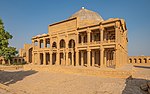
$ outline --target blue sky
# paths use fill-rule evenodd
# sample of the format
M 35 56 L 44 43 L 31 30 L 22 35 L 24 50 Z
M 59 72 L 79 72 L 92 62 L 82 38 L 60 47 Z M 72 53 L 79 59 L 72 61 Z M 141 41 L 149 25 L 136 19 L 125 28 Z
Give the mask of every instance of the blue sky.
M 31 37 L 39 34 L 48 33 L 48 25 L 53 23 L 56 22 L 67 19 L 70 16 L 74 13 L 79 10 L 84 6 L 87 9 L 97 12 L 102 16 L 104 20 L 106 20 L 110 18 L 121 18 L 125 19 L 127 25 L 128 31 L 128 37 L 129 41 L 128 46 L 129 55 L 150 55 L 150 0 L 0 0 L 0 16 L 4 22 L 5 28 L 8 31 L 13 35 L 13 39 L 9 41 L 11 46 L 15 46 L 17 49 L 22 48 L 24 43 L 31 43 Z

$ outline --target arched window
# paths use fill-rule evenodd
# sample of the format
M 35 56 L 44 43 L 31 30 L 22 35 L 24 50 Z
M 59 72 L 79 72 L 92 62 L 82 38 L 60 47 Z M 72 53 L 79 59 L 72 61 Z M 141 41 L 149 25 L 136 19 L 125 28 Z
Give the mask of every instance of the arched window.
M 63 39 L 61 39 L 60 44 L 60 48 L 65 48 L 65 40 Z
M 44 45 L 43 40 L 40 40 L 40 48 L 44 48 Z
M 70 48 L 74 48 L 75 46 L 75 42 L 72 38 L 69 42 L 68 47 Z
M 53 48 L 57 48 L 56 42 L 53 42 L 52 47 Z

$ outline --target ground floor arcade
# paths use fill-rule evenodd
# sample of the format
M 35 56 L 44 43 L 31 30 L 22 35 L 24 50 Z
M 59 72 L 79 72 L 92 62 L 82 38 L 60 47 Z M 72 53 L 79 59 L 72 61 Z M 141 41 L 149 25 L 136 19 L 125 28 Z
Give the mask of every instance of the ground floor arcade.
M 96 49 L 89 49 L 91 50 L 83 49 L 76 50 L 73 48 L 68 50 L 62 49 L 58 51 L 58 50 L 49 51 L 39 52 L 33 52 L 33 60 L 34 62 L 32 63 L 39 65 L 65 65 L 80 66 L 84 66 L 89 67 L 87 66 L 100 67 L 106 67 L 115 68 L 117 62 L 116 61 L 117 57 L 116 56 L 116 50 L 113 48 Z

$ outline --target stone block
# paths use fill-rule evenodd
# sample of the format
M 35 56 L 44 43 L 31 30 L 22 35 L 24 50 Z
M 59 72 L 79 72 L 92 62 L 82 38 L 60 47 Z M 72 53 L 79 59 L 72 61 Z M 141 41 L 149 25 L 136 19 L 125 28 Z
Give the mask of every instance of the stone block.
M 143 90 L 146 91 L 148 90 L 148 86 L 145 82 L 145 84 L 143 84 L 139 87 Z

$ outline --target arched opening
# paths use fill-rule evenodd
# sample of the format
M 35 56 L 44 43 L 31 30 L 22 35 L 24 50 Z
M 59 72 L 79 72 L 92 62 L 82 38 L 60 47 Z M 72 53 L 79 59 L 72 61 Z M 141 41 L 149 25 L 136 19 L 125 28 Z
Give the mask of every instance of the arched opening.
M 50 64 L 50 54 L 48 53 L 46 53 L 46 65 Z
M 142 63 L 142 61 L 139 57 L 139 63 Z
M 134 59 L 135 63 L 137 63 L 137 61 L 138 60 Z
M 36 39 L 34 42 L 34 46 L 38 46 L 38 41 Z
M 144 63 L 147 63 L 147 59 L 145 57 L 144 59 Z
M 28 58 L 29 60 L 28 59 L 29 63 L 32 63 L 32 54 L 33 48 L 30 48 L 29 50 L 29 54 Z M 28 63 L 28 62 L 27 61 L 27 63 Z
M 65 65 L 65 53 L 60 53 L 60 65 Z
M 19 59 L 19 63 L 21 63 L 21 59 Z
M 43 40 L 40 40 L 40 48 L 44 48 L 44 45 Z
M 132 59 L 130 57 L 129 62 L 130 63 L 132 63 Z
M 56 53 L 53 53 L 52 56 L 52 65 L 55 65 L 56 63 Z
M 50 39 L 48 37 L 46 40 L 46 48 L 50 48 Z
M 75 46 L 75 42 L 72 38 L 69 42 L 68 47 L 70 48 L 74 48 Z
M 17 59 L 15 59 L 14 62 L 17 63 Z
M 53 42 L 52 47 L 53 48 L 57 48 L 57 46 L 56 42 Z
M 40 53 L 40 65 L 44 64 L 43 63 L 43 53 Z
M 65 41 L 66 40 L 62 39 L 60 41 L 60 48 L 65 48 Z

